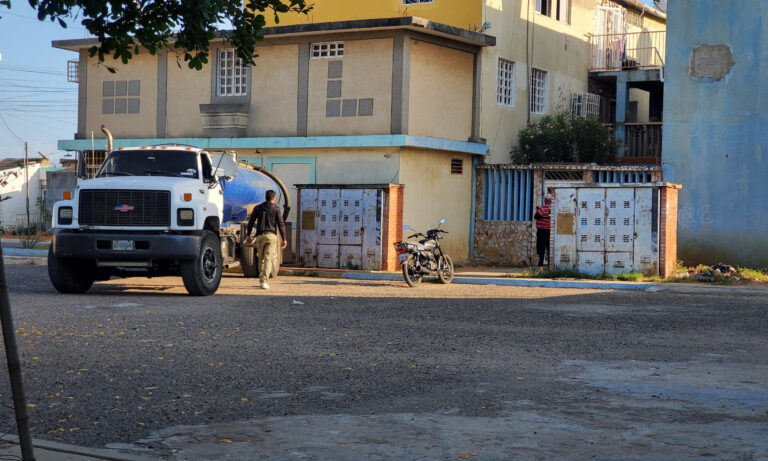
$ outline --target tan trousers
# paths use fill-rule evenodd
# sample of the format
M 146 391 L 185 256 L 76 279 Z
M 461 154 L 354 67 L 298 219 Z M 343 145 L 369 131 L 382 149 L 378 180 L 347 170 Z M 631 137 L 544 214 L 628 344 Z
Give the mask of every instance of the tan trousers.
M 277 234 L 266 232 L 255 237 L 255 245 L 258 253 L 260 281 L 263 283 L 267 282 L 273 270 L 273 262 L 277 246 Z

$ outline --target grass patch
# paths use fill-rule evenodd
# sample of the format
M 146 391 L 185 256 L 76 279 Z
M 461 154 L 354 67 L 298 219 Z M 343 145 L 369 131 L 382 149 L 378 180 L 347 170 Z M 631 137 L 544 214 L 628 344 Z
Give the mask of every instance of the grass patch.
M 736 273 L 739 278 L 745 279 L 764 282 L 768 282 L 768 269 L 758 269 L 738 267 L 736 268 L 737 272 Z
M 549 279 L 560 278 L 583 279 L 596 280 L 629 281 L 638 282 L 644 279 L 643 275 L 639 273 L 624 273 L 612 274 L 604 273 L 597 275 L 592 275 L 573 270 L 559 269 L 550 270 L 546 269 L 539 271 L 535 269 L 526 269 L 520 274 L 515 274 L 515 276 L 525 278 L 545 278 Z

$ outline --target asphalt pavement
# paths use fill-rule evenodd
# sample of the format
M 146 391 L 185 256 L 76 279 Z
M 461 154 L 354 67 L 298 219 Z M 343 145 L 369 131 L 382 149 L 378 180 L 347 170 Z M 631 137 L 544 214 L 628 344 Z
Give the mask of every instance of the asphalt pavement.
M 252 280 L 228 274 L 215 297 L 188 297 L 178 277 L 100 281 L 85 295 L 61 296 L 49 284 L 44 265 L 15 264 L 6 266 L 34 438 L 118 455 L 180 460 L 237 459 L 482 459 L 765 459 L 768 452 L 768 304 L 765 290 L 727 287 L 670 286 L 656 292 L 425 283 L 412 290 L 402 282 L 279 276 L 270 291 L 258 290 Z M 2 420 L 12 422 L 8 382 L 0 382 L 0 401 L 6 404 Z

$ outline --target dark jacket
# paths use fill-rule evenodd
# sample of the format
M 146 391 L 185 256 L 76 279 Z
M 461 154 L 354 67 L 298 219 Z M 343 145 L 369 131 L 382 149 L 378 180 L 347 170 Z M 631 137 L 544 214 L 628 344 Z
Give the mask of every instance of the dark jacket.
M 280 236 L 282 240 L 286 240 L 286 233 L 283 218 L 278 207 L 273 203 L 265 201 L 254 208 L 249 219 L 246 235 L 250 235 L 255 223 L 256 223 L 256 235 L 268 232 L 277 233 L 278 227 L 280 232 Z

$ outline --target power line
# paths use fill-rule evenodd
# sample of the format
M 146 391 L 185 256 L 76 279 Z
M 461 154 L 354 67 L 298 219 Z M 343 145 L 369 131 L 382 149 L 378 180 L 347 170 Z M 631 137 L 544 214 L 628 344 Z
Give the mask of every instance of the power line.
M 4 67 L 0 67 L 0 71 L 22 72 L 27 73 L 32 73 L 49 75 L 66 76 L 67 74 L 63 72 L 46 71 L 38 70 L 31 70 L 23 68 L 19 68 L 3 66 Z
M 19 137 L 8 125 L 3 116 L 1 112 L 0 115 L 0 120 L 8 131 L 10 133 L 22 143 L 24 143 L 24 140 Z

